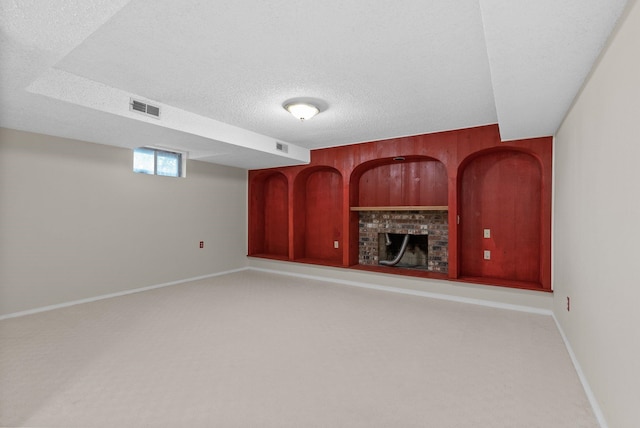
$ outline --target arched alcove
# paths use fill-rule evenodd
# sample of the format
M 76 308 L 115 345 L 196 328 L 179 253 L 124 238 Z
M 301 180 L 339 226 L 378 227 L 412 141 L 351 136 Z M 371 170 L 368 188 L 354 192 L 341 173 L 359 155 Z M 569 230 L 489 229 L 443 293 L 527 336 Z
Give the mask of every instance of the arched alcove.
M 429 247 L 429 271 L 447 272 L 448 258 L 448 226 L 447 222 L 448 188 L 448 176 L 445 164 L 431 157 L 416 155 L 407 155 L 375 159 L 358 165 L 351 173 L 349 201 L 353 209 L 350 215 L 350 244 L 349 261 L 351 265 L 376 265 L 378 258 L 378 234 L 383 230 L 413 230 L 425 235 L 428 229 L 431 236 Z
M 288 197 L 288 180 L 284 174 L 276 172 L 275 173 L 265 174 L 253 177 L 250 183 L 250 231 L 249 254 L 274 256 L 287 259 L 289 251 L 288 226 L 289 220 Z
M 296 177 L 294 189 L 295 200 L 294 215 L 294 259 L 299 260 L 324 262 L 331 264 L 342 264 L 343 244 L 343 180 L 339 171 L 330 167 L 318 167 L 305 169 Z
M 526 151 L 510 149 L 493 149 L 474 155 L 461 164 L 458 181 L 459 185 L 458 199 L 459 203 L 459 267 L 460 277 L 479 278 L 492 278 L 536 284 L 541 284 L 542 236 L 542 169 L 539 159 Z

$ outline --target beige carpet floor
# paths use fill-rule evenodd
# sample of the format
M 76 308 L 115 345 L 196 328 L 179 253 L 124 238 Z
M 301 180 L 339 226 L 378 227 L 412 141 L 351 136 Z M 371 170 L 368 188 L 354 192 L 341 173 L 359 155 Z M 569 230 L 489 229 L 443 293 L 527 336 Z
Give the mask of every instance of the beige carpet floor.
M 0 426 L 54 427 L 564 427 L 597 427 L 596 421 L 557 328 L 550 316 L 517 312 L 248 271 L 1 321 L 0 326 Z

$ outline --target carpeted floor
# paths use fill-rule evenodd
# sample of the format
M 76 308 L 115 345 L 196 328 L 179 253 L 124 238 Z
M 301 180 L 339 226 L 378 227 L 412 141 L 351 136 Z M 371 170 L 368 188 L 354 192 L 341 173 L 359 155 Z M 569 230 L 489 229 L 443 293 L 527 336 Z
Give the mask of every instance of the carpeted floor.
M 0 426 L 79 427 L 559 427 L 597 427 L 597 423 L 560 336 L 551 317 L 424 298 L 249 271 L 0 321 Z

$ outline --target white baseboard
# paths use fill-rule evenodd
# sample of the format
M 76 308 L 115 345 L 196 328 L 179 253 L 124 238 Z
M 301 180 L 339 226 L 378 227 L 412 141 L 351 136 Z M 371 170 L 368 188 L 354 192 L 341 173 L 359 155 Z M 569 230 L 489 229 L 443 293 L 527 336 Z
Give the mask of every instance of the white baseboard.
M 608 428 L 607 422 L 596 398 L 586 378 L 567 338 L 560 324 L 554 314 L 552 316 L 565 345 L 583 388 L 591 405 L 593 411 L 601 428 Z
M 424 291 L 407 289 L 403 288 L 378 285 L 355 281 L 338 279 L 292 272 L 286 272 L 263 268 L 253 267 L 247 269 L 256 271 L 296 277 L 334 283 L 365 288 L 423 297 L 484 306 L 494 308 L 505 309 L 538 314 L 551 316 L 553 314 L 551 310 L 521 305 L 517 305 L 497 302 L 486 300 L 462 297 Z
M 18 317 L 33 314 L 81 304 L 116 297 L 132 294 L 184 283 L 219 276 L 247 270 L 248 268 L 245 267 L 236 269 L 200 276 L 144 287 L 107 294 L 58 304 L 41 307 L 23 311 L 8 314 L 0 316 L 0 321 L 6 319 Z

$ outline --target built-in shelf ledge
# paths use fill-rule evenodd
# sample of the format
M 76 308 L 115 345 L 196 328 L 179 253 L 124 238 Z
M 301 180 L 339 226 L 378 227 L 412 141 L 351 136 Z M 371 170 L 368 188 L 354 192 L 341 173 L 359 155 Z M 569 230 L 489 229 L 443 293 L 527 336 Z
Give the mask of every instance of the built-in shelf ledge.
M 379 206 L 375 207 L 351 207 L 350 210 L 353 211 L 448 211 L 448 206 Z

